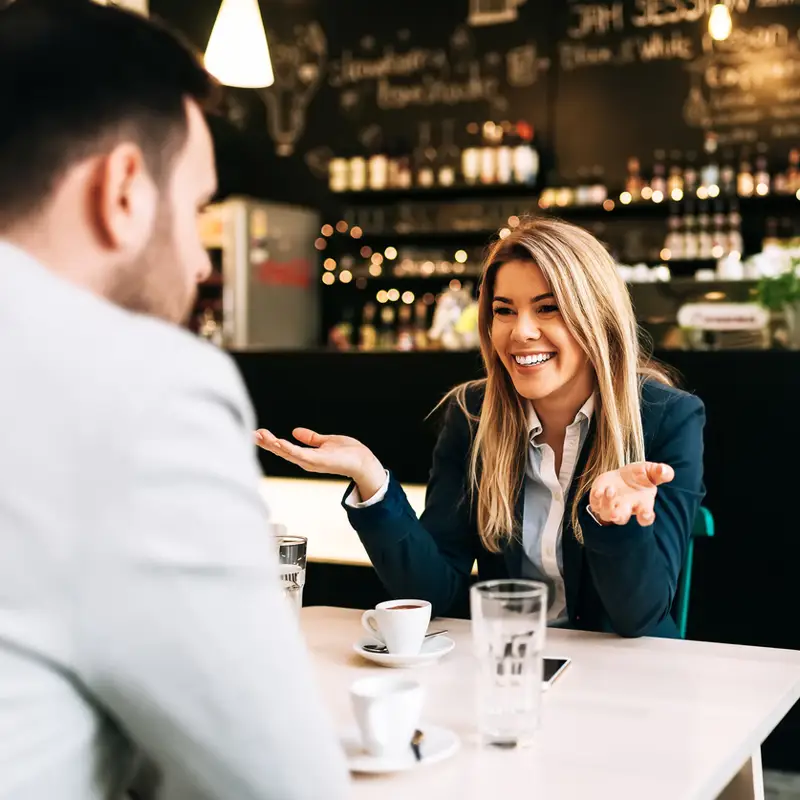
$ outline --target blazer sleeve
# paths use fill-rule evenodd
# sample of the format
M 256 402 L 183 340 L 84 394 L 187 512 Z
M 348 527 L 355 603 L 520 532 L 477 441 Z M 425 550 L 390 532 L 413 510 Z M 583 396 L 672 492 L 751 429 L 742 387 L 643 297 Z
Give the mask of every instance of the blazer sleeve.
M 447 406 L 445 422 L 434 450 L 424 512 L 418 519 L 401 486 L 391 473 L 385 498 L 377 503 L 361 509 L 344 505 L 351 524 L 358 534 L 381 581 L 393 596 L 424 599 L 431 602 L 433 615 L 445 615 L 467 588 L 475 556 L 475 526 L 471 516 L 467 474 L 471 434 L 468 419 L 454 401 Z
M 656 517 L 652 525 L 641 527 L 635 519 L 622 526 L 599 526 L 586 511 L 588 500 L 582 502 L 579 518 L 582 527 L 589 569 L 613 630 L 621 636 L 635 637 L 646 635 L 670 614 L 694 521 L 704 494 L 703 477 L 703 430 L 705 422 L 704 406 L 697 397 L 682 394 L 666 406 L 656 438 L 646 455 L 649 461 L 668 463 L 676 472 L 673 481 L 659 487 L 654 507 Z

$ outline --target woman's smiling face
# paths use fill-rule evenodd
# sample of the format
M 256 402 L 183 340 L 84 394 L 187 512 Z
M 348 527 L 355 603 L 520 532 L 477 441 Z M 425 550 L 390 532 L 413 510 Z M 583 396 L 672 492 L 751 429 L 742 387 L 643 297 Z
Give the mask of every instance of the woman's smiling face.
M 591 383 L 591 367 L 586 356 L 568 329 L 549 286 L 540 268 L 531 261 L 514 260 L 505 263 L 496 270 L 493 289 L 491 336 L 492 344 L 520 396 L 532 401 L 557 398 L 563 394 L 566 400 L 577 389 Z

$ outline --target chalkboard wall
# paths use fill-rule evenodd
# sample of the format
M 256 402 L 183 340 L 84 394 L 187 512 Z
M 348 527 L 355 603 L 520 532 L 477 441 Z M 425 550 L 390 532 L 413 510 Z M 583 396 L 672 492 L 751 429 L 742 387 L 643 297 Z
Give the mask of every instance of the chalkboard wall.
M 727 0 L 733 15 L 733 33 L 726 42 L 713 42 L 706 31 L 711 0 L 620 0 L 598 3 L 557 0 L 410 0 L 377 6 L 373 0 L 261 0 L 276 74 L 276 86 L 262 92 L 231 90 L 226 120 L 216 126 L 223 190 L 327 206 L 327 163 L 332 154 L 353 154 L 381 146 L 415 146 L 420 121 L 434 120 L 434 146 L 445 120 L 452 120 L 458 139 L 475 120 L 526 120 L 534 125 L 550 181 L 574 181 L 582 171 L 601 165 L 612 188 L 621 186 L 628 157 L 637 154 L 646 165 L 656 149 L 700 152 L 704 129 L 717 132 L 722 147 L 740 148 L 769 143 L 772 157 L 783 167 L 788 149 L 800 141 L 800 0 Z M 151 0 L 151 11 L 182 29 L 199 48 L 206 44 L 218 6 L 217 0 Z

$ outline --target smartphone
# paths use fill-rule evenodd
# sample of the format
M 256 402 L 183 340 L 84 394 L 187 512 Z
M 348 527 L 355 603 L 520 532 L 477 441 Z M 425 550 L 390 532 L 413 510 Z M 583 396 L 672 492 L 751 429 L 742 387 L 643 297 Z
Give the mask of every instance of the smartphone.
M 570 658 L 545 658 L 543 668 L 543 690 L 546 691 L 564 672 L 571 662 Z

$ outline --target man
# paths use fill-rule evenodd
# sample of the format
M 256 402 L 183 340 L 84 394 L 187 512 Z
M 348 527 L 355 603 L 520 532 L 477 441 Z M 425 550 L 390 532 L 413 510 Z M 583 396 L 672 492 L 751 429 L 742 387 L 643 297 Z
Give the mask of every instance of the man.
M 252 443 L 253 417 L 245 391 L 229 358 L 179 328 L 210 265 L 198 236 L 195 214 L 216 192 L 212 142 L 200 105 L 211 89 L 208 75 L 171 35 L 132 13 L 88 3 L 18 0 L 0 12 L 0 495 L 0 798 L 19 800 L 121 798 L 142 756 L 157 766 L 160 798 L 331 800 L 347 793 L 346 767 L 290 610 L 282 597 Z

